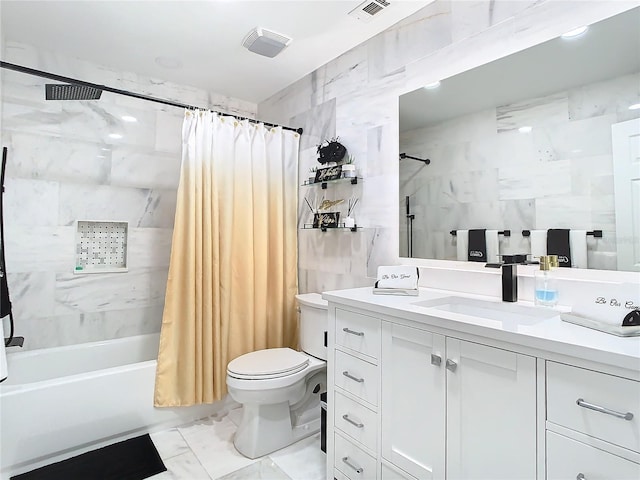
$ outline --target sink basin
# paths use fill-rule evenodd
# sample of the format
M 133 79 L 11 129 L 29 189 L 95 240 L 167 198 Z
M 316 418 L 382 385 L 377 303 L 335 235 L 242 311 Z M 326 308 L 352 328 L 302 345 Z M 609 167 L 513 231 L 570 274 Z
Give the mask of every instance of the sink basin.
M 512 303 L 482 300 L 463 297 L 450 296 L 437 299 L 417 302 L 412 304 L 431 310 L 436 310 L 502 322 L 509 324 L 531 325 L 557 316 L 559 312 L 543 307 L 531 307 Z

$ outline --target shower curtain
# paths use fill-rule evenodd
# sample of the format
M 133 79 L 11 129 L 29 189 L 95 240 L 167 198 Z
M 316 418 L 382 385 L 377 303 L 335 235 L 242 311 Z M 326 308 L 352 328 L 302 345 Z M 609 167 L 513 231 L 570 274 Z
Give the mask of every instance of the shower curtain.
M 156 376 L 154 405 L 166 407 L 210 403 L 222 398 L 226 392 L 226 368 L 229 361 L 242 354 L 259 349 L 286 346 L 295 348 L 297 343 L 297 318 L 295 304 L 297 286 L 297 177 L 299 134 L 279 127 L 273 128 L 206 111 L 185 111 L 182 136 L 182 162 Z

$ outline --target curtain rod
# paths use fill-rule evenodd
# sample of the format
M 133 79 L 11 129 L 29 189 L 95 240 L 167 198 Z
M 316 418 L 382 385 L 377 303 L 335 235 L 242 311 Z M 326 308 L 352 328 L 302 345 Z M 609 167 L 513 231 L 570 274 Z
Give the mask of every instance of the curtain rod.
M 62 82 L 89 87 L 108 92 L 131 97 L 171 106 L 189 109 L 196 109 L 214 111 L 208 108 L 202 108 L 190 105 L 144 95 L 128 91 L 105 86 L 50 73 L 11 63 L 0 61 L 0 67 L 40 77 Z M 236 119 L 247 120 L 252 123 L 260 123 L 272 127 L 278 127 L 279 125 L 259 121 L 259 120 L 233 115 Z M 297 128 L 282 126 L 283 129 L 294 131 L 302 136 L 303 128 Z M 213 113 L 222 113 L 217 111 Z

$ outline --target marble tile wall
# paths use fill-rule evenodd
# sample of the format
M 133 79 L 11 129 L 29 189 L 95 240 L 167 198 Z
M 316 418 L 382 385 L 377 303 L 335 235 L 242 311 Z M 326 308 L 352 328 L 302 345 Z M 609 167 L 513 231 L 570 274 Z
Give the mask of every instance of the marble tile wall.
M 25 337 L 25 350 L 85 342 L 160 331 L 169 260 L 181 156 L 182 109 L 104 92 L 98 101 L 44 101 L 45 79 L 3 69 L 0 73 L 2 146 L 8 147 L 4 202 L 7 271 L 17 334 Z M 9 41 L 3 44 L 2 59 L 8 62 L 108 86 L 255 119 L 257 108 L 255 104 L 189 87 L 143 77 L 131 72 L 121 72 Z M 74 274 L 75 226 L 76 220 L 125 221 L 129 223 L 128 273 Z M 138 120 L 134 123 L 122 122 L 121 115 L 131 115 Z M 122 139 L 110 139 L 109 133 L 121 133 Z M 8 322 L 5 318 L 4 331 L 8 332 Z
M 541 98 L 534 98 L 449 120 L 441 124 L 400 134 L 400 151 L 422 152 L 426 158 L 439 159 L 427 167 L 416 162 L 400 162 L 400 200 L 409 195 L 415 208 L 413 251 L 415 257 L 456 260 L 455 239 L 448 232 L 460 228 L 510 229 L 515 235 L 509 238 L 500 236 L 500 251 L 504 253 L 530 253 L 530 242 L 519 234 L 524 229 L 570 228 L 603 231 L 603 238 L 587 237 L 589 268 L 616 270 L 616 242 L 611 131 L 612 124 L 640 117 L 640 110 L 630 111 L 627 107 L 637 101 L 640 82 L 640 72 L 561 92 Z M 534 126 L 530 133 L 519 133 L 517 128 L 523 125 Z M 400 253 L 406 257 L 406 242 L 401 241 Z M 405 229 L 401 227 L 401 239 L 406 238 Z
M 399 232 L 399 166 L 398 96 L 431 82 L 453 75 L 558 36 L 580 24 L 590 24 L 634 7 L 638 2 L 522 0 L 439 0 L 320 68 L 258 105 L 258 115 L 263 120 L 304 127 L 303 141 L 311 131 L 300 159 L 300 185 L 306 177 L 309 167 L 315 165 L 315 144 L 337 135 L 353 156 L 359 172 L 364 178 L 352 192 L 361 198 L 355 213 L 357 223 L 363 227 L 349 243 L 344 240 L 345 232 L 301 232 L 299 244 L 299 290 L 307 292 L 373 284 L 377 265 L 398 264 L 400 243 L 404 243 Z M 528 223 L 533 220 L 524 214 L 509 213 L 529 210 L 527 200 L 515 200 L 502 208 L 508 210 L 503 213 L 499 202 L 488 197 L 478 199 L 476 206 L 469 202 L 469 216 L 491 204 L 496 218 L 505 214 Z M 500 185 L 496 166 L 493 176 L 457 179 L 463 185 L 479 180 L 488 187 Z M 489 159 L 493 154 L 491 147 L 478 132 L 477 150 Z M 465 148 L 453 147 L 447 153 L 453 162 L 465 162 Z M 478 194 L 469 188 L 462 188 L 467 200 Z M 300 202 L 300 215 L 306 215 L 304 205 Z M 433 256 L 444 252 L 425 252 L 425 256 Z M 305 195 L 305 190 L 318 187 L 302 187 L 301 196 Z M 498 156 L 493 161 L 505 161 Z M 343 195 L 338 192 L 326 195 Z

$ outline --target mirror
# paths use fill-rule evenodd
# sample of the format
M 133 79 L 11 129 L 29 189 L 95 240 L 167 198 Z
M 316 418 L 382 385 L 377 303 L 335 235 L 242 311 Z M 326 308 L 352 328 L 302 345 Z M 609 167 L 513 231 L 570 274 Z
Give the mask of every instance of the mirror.
M 400 256 L 447 260 L 464 260 L 457 251 L 457 230 L 486 229 L 510 232 L 510 236 L 498 234 L 499 254 L 531 253 L 532 237 L 523 235 L 523 230 L 537 232 L 549 229 L 586 230 L 586 268 L 613 270 L 640 270 L 640 187 L 631 188 L 632 177 L 638 177 L 637 155 L 640 136 L 628 142 L 629 129 L 640 130 L 640 7 L 589 26 L 585 33 L 571 38 L 557 38 L 479 67 L 442 80 L 437 88 L 423 88 L 400 96 L 400 199 Z

